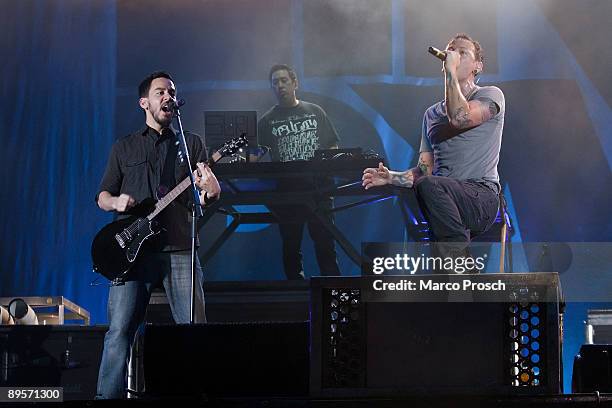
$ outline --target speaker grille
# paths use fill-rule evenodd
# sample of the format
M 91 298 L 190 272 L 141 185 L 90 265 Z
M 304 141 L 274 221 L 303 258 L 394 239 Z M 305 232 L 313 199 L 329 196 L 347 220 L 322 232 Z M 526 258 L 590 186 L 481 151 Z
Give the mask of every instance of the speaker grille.
M 510 376 L 509 384 L 514 387 L 541 387 L 547 375 L 545 371 L 546 363 L 545 358 L 546 330 L 541 329 L 545 326 L 544 304 L 523 301 L 509 304 L 507 311 L 510 363 L 509 372 Z
M 365 342 L 364 309 L 360 289 L 337 289 L 333 288 L 324 290 L 323 298 L 325 313 L 323 317 L 324 325 L 323 347 L 324 351 L 323 357 L 324 361 L 323 381 L 326 388 L 344 387 L 359 387 L 365 385 Z

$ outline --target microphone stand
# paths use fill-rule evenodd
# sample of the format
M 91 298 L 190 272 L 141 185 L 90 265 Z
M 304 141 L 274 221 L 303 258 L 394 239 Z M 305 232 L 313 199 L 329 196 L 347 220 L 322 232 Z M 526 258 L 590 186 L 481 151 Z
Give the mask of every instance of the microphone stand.
M 174 104 L 174 110 L 179 132 L 177 136 L 179 140 L 180 149 L 183 159 L 187 161 L 189 171 L 189 175 L 191 183 L 191 189 L 193 196 L 191 230 L 191 279 L 190 312 L 190 324 L 195 324 L 195 284 L 196 280 L 195 273 L 196 242 L 197 236 L 197 219 L 203 216 L 203 212 L 200 203 L 200 197 L 199 192 L 196 186 L 187 145 L 182 124 L 179 106 L 180 102 Z

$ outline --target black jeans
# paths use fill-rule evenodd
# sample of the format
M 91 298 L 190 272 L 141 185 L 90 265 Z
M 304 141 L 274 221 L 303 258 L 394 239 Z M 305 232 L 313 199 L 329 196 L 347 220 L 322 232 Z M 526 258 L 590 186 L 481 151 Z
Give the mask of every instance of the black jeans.
M 428 223 L 432 240 L 443 244 L 437 244 L 434 248 L 434 253 L 442 257 L 450 257 L 455 258 L 469 255 L 469 250 L 467 246 L 471 238 L 483 233 L 489 229 L 495 220 L 499 206 L 499 195 L 485 184 L 472 181 L 461 181 L 446 177 L 432 176 L 426 176 L 419 179 L 415 185 L 416 196 L 421 210 Z
M 493 223 L 497 214 L 499 206 L 499 197 L 493 190 L 482 183 L 470 181 L 461 181 L 445 177 L 433 176 L 420 177 L 415 186 L 415 192 L 421 209 L 429 224 L 430 231 L 434 239 L 439 242 L 469 242 L 470 238 L 482 233 L 489 229 Z
M 313 242 L 318 265 L 322 276 L 340 276 L 340 271 L 338 265 L 334 238 L 321 222 L 304 206 L 289 205 L 285 206 L 275 206 L 271 209 L 279 218 L 279 228 L 282 240 L 284 272 L 289 280 L 304 279 L 303 258 L 301 248 L 304 226 L 308 225 L 309 234 Z M 319 209 L 325 210 L 332 209 L 332 199 L 324 199 L 318 203 Z M 329 221 L 333 223 L 333 215 L 328 213 L 327 217 Z

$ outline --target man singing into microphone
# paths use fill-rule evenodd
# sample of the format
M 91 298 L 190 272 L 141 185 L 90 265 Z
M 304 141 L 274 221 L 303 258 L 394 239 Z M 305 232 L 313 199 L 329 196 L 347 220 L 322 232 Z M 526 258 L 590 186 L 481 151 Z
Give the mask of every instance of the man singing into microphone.
M 163 283 L 174 320 L 178 323 L 190 323 L 191 277 L 191 209 L 193 200 L 189 190 L 182 193 L 159 214 L 160 234 L 146 241 L 124 282 L 112 285 L 109 292 L 108 305 L 109 329 L 105 336 L 103 354 L 98 375 L 97 399 L 120 399 L 126 397 L 126 375 L 127 361 L 136 332 L 144 317 L 153 288 Z M 139 85 L 139 104 L 145 115 L 145 124 L 141 129 L 118 141 L 113 145 L 96 200 L 99 207 L 105 211 L 114 211 L 119 218 L 127 217 L 135 211 L 143 200 L 160 198 L 188 175 L 187 160 L 179 160 L 176 132 L 171 126 L 176 104 L 176 89 L 170 74 L 163 72 L 152 72 Z M 210 168 L 204 164 L 206 153 L 201 138 L 194 134 L 186 132 L 185 137 L 192 163 L 197 163 L 197 170 L 194 174 L 197 188 L 200 192 L 199 205 L 204 205 L 220 195 L 220 186 Z M 194 315 L 196 323 L 205 322 L 204 297 L 202 286 L 202 271 L 196 256 L 195 296 Z
M 419 160 L 417 166 L 402 172 L 391 171 L 381 164 L 376 168 L 365 168 L 363 175 L 363 186 L 367 189 L 388 184 L 414 189 L 421 211 L 428 221 L 431 235 L 435 241 L 446 243 L 462 243 L 458 245 L 446 244 L 440 246 L 440 255 L 456 257 L 465 254 L 470 237 L 484 232 L 492 225 L 498 211 L 500 186 L 497 168 L 501 143 L 505 109 L 504 95 L 499 88 L 492 86 L 479 87 L 475 83 L 475 78 L 483 71 L 483 54 L 480 44 L 466 34 L 458 34 L 447 44 L 443 66 L 445 81 L 445 99 L 426 109 L 423 120 Z

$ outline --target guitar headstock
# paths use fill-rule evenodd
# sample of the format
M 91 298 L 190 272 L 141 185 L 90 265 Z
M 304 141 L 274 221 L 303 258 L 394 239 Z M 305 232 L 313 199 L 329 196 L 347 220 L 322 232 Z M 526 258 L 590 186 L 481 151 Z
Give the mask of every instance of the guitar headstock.
M 232 139 L 226 142 L 217 152 L 223 157 L 235 154 L 239 149 L 245 146 L 248 146 L 248 140 L 245 132 L 238 137 Z

